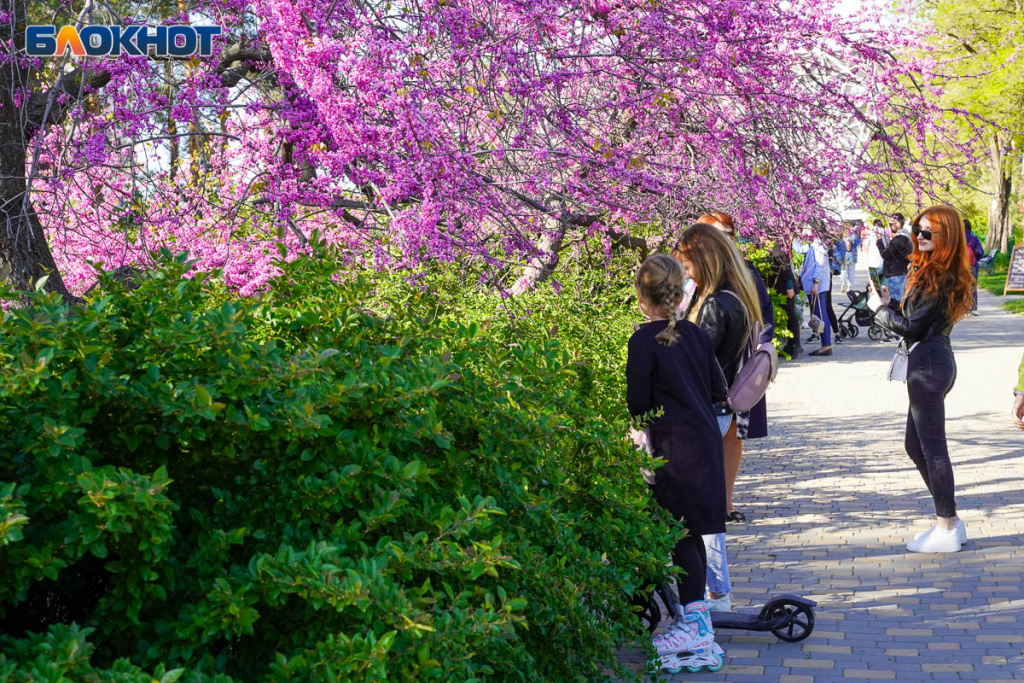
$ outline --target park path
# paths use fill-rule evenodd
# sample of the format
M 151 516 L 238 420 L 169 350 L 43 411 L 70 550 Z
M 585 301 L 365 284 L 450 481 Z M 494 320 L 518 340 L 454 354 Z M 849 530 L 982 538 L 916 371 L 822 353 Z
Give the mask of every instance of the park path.
M 736 506 L 747 514 L 747 524 L 729 526 L 730 564 L 734 586 L 734 609 L 755 611 L 774 593 L 802 594 L 819 602 L 816 630 L 804 643 L 784 644 L 770 635 L 721 630 L 718 637 L 726 652 L 726 666 L 720 673 L 671 676 L 672 681 L 775 681 L 799 683 L 877 679 L 926 680 L 1024 680 L 1024 551 L 1020 545 L 1024 519 L 1024 434 L 1012 427 L 1009 417 L 1017 369 L 1024 346 L 1024 317 L 1001 312 L 996 298 L 981 292 L 980 315 L 956 326 L 952 339 L 958 366 L 958 380 L 947 400 L 947 427 L 957 483 L 958 503 L 970 540 L 961 552 L 951 556 L 912 554 L 904 550 L 907 539 L 931 525 L 931 500 L 902 445 L 908 403 L 904 384 L 885 381 L 895 344 L 868 341 L 866 334 L 837 347 L 832 358 L 804 358 L 783 364 L 768 399 L 771 437 L 748 444 L 735 494 Z M 624 654 L 624 660 L 641 660 L 637 652 Z M 835 293 L 837 314 L 845 296 Z

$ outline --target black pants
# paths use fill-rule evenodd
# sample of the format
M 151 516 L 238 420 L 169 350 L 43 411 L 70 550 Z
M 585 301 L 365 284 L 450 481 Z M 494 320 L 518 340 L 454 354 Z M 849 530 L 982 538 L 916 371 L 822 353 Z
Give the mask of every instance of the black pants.
M 691 535 L 677 543 L 673 551 L 672 558 L 674 564 L 685 571 L 685 575 L 679 576 L 677 581 L 680 603 L 684 606 L 692 602 L 704 599 L 707 565 L 706 548 L 701 535 Z
M 833 334 L 839 335 L 839 329 L 837 317 L 833 307 L 831 292 L 829 289 L 825 298 L 827 318 L 833 332 Z
M 948 337 L 936 336 L 918 345 L 910 355 L 907 382 L 910 403 L 905 438 L 905 448 L 921 475 L 933 499 L 937 517 L 956 517 L 956 505 L 954 495 L 954 478 L 946 440 L 944 399 L 955 383 L 956 365 Z
M 787 342 L 784 350 L 791 355 L 793 350 L 800 346 L 800 325 L 797 313 L 795 297 L 786 297 L 785 312 L 787 316 L 787 328 L 792 336 Z

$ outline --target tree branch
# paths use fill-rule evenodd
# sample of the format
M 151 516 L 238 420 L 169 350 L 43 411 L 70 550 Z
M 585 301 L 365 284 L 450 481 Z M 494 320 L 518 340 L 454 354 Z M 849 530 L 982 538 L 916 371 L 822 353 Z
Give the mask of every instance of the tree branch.
M 57 90 L 48 115 L 46 109 L 53 87 L 43 92 L 37 91 L 32 93 L 25 107 L 25 111 L 29 137 L 47 124 L 56 124 L 62 122 L 70 110 L 84 93 L 82 79 L 86 78 L 85 86 L 93 90 L 101 88 L 108 84 L 111 77 L 108 71 L 93 72 L 86 77 L 87 70 L 79 68 L 67 74 L 54 86 Z M 43 120 L 46 115 L 47 121 Z

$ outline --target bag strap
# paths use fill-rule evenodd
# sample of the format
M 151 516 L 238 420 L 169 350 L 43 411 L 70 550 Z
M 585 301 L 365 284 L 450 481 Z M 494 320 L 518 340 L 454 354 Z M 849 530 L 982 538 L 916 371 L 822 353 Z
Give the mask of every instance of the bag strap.
M 807 295 L 808 295 L 809 304 L 812 314 L 816 314 L 819 318 L 821 317 L 820 312 L 821 314 L 820 308 L 821 306 L 820 301 L 817 296 L 812 296 L 808 291 Z M 817 314 L 815 312 L 815 306 L 816 302 L 819 310 Z
M 912 352 L 921 342 L 920 340 L 915 342 L 908 347 L 906 346 L 906 342 L 905 338 L 900 340 L 898 348 L 898 351 L 902 351 L 909 356 Z

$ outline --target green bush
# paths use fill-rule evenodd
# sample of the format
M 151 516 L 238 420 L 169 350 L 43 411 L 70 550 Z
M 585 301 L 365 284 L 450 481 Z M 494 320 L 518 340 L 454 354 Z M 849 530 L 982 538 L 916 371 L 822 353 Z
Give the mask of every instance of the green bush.
M 993 260 L 993 271 L 1008 271 L 1010 254 L 1004 250 L 996 254 Z
M 87 305 L 69 308 L 53 295 L 33 294 L 27 308 L 8 311 L 0 324 L 0 617 L 0 681 L 428 681 L 433 680 L 590 681 L 629 674 L 616 666 L 615 650 L 636 643 L 640 626 L 628 603 L 642 576 L 659 577 L 681 527 L 653 504 L 637 472 L 647 457 L 627 446 L 621 398 L 621 348 L 597 369 L 564 347 L 593 337 L 524 335 L 511 318 L 454 287 L 449 298 L 429 287 L 387 279 L 338 285 L 335 256 L 321 250 L 287 264 L 264 296 L 233 300 L 206 275 L 183 277 L 190 267 L 183 257 L 169 258 L 132 293 L 108 278 Z M 533 326 L 548 314 L 538 308 Z

